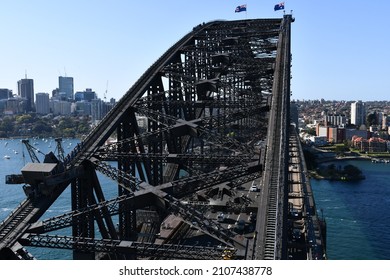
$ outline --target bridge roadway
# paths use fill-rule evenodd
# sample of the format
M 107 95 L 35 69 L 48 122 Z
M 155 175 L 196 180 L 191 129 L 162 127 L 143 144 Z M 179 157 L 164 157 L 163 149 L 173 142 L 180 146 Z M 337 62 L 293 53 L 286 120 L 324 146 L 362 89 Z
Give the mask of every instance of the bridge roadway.
M 289 211 L 288 218 L 289 216 L 288 243 L 288 258 L 293 259 L 307 259 L 311 260 L 320 259 L 326 259 L 326 246 L 325 242 L 326 236 L 326 223 L 318 215 L 314 198 L 310 183 L 306 166 L 304 159 L 303 150 L 297 133 L 295 127 L 291 127 L 291 131 L 289 145 L 289 192 L 288 197 Z
M 50 197 L 42 196 L 39 200 L 33 200 L 28 197 L 19 204 L 17 208 L 13 210 L 9 216 L 5 220 L 0 223 L 0 251 L 4 258 L 13 258 L 13 253 L 18 258 L 23 259 L 32 257 L 27 252 L 20 244 L 17 240 L 21 237 L 32 224 L 38 220 L 59 196 L 70 182 L 70 180 L 57 186 Z
M 197 26 L 175 44 L 154 63 L 97 126 L 64 160 L 65 172 L 48 175 L 35 189 L 43 184 L 51 192 L 30 196 L 0 224 L 0 259 L 33 259 L 27 251 L 28 246 L 71 249 L 75 259 L 116 258 L 179 259 L 218 259 L 222 258 L 251 259 L 276 259 L 299 258 L 304 254 L 308 258 L 318 258 L 320 246 L 314 247 L 309 244 L 322 245 L 313 201 L 307 178 L 293 175 L 288 171 L 302 153 L 291 162 L 289 139 L 290 53 L 290 25 L 293 19 L 290 14 L 282 19 L 267 19 L 211 22 Z M 66 214 L 38 221 L 67 186 L 71 186 L 71 211 Z M 100 185 L 96 172 L 101 172 L 117 184 L 118 196 L 110 200 L 105 199 L 105 187 Z M 72 227 L 72 237 L 46 234 L 66 227 Z M 294 228 L 304 224 L 300 242 L 292 239 Z M 148 123 L 146 130 L 136 121 L 139 116 L 146 118 Z M 294 216 L 297 208 L 304 209 L 300 222 Z M 105 144 L 115 131 L 117 142 Z M 303 193 L 302 199 L 295 197 L 296 193 Z M 116 227 L 112 216 L 118 217 Z

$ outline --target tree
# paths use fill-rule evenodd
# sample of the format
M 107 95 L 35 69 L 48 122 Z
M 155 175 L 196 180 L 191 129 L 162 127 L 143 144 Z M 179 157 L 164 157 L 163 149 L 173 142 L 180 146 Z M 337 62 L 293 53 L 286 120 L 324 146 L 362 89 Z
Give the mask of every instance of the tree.
M 75 129 L 70 128 L 66 128 L 62 130 L 61 129 L 62 135 L 60 136 L 64 137 L 69 138 L 74 138 L 76 135 L 75 131 L 73 130 Z
M 315 128 L 311 128 L 307 130 L 307 133 L 310 135 L 316 136 L 316 129 Z
M 53 130 L 51 126 L 47 123 L 41 120 L 38 120 L 32 127 L 32 131 L 37 135 L 47 135 L 51 134 Z
M 58 127 L 61 129 L 71 128 L 75 128 L 75 120 L 74 122 L 73 118 L 67 117 L 64 118 L 59 121 Z
M 347 177 L 357 177 L 361 176 L 362 172 L 361 170 L 356 167 L 352 165 L 347 165 L 345 166 L 344 167 L 344 173 L 346 176 Z
M 349 150 L 348 146 L 344 143 L 345 144 L 339 144 L 335 146 L 335 153 L 339 156 L 343 156 L 345 152 L 348 152 Z
M 7 137 L 11 135 L 13 135 L 12 134 L 14 130 L 14 125 L 12 119 L 8 117 L 5 117 L 0 124 L 0 131 L 2 131 L 6 132 Z
M 26 115 L 19 115 L 15 117 L 15 119 L 16 123 L 21 124 L 29 123 L 33 122 L 34 118 L 30 115 L 28 114 L 24 114 Z
M 367 126 L 378 125 L 378 122 L 377 115 L 376 111 L 367 115 L 366 120 Z

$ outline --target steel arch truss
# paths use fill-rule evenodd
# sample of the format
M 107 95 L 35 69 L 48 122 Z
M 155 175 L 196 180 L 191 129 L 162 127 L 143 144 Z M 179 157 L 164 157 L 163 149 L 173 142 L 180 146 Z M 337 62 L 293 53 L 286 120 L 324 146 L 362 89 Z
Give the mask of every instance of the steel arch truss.
M 268 116 L 271 106 L 277 45 L 282 31 L 282 19 L 254 19 L 256 20 L 217 21 L 199 25 L 175 44 L 154 63 L 128 91 L 108 114 L 64 160 L 66 171 L 82 167 L 85 172 L 71 180 L 71 198 L 72 210 L 68 213 L 36 223 L 34 219 L 19 240 L 22 245 L 73 249 L 75 258 L 96 258 L 96 252 L 104 253 L 105 257 L 138 258 L 169 259 L 214 259 L 223 258 L 223 252 L 227 247 L 233 257 L 242 258 L 246 246 L 233 230 L 226 228 L 206 215 L 219 209 L 207 201 L 199 200 L 199 192 L 207 193 L 219 189 L 221 195 L 235 196 L 237 187 L 261 176 L 263 167 L 261 150 L 254 145 L 267 137 Z M 117 188 L 117 197 L 106 200 L 106 186 L 101 185 L 97 172 L 107 176 Z M 72 227 L 72 237 L 43 234 L 67 227 Z M 239 211 L 249 211 L 248 205 L 254 202 L 248 197 L 239 197 L 240 205 Z M 167 219 L 176 226 L 167 226 Z M 169 232 L 165 237 L 160 236 L 163 231 Z M 107 142 L 112 137 L 117 139 L 113 142 Z M 145 218 L 145 213 L 151 213 L 149 218 Z

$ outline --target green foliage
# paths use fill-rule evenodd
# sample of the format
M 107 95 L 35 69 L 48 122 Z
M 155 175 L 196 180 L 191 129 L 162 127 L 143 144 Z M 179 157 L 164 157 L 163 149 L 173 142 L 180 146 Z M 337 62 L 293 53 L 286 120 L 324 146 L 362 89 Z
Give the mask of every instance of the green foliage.
M 367 126 L 378 125 L 377 114 L 378 113 L 374 112 L 369 114 L 366 116 L 366 122 Z
M 12 133 L 14 129 L 14 124 L 11 118 L 7 117 L 5 117 L 0 123 L 0 131 L 4 131 L 8 138 Z
M 31 136 L 46 137 L 50 136 L 55 137 L 80 137 L 88 133 L 90 129 L 90 119 L 87 117 L 75 117 L 71 116 L 54 118 L 50 117 L 39 117 L 35 115 L 25 114 L 24 115 L 12 116 L 7 116 L 0 120 L 0 137 L 4 138 L 9 137 L 22 137 Z
M 328 167 L 318 169 L 317 172 L 319 175 L 331 180 L 343 180 L 347 181 L 354 180 L 359 180 L 364 178 L 360 169 L 352 165 L 347 165 L 343 167 L 339 166 L 337 168 L 335 164 L 331 164 L 327 166 Z
M 350 150 L 348 146 L 344 143 L 345 144 L 339 144 L 335 145 L 335 149 L 334 152 L 339 156 L 345 155 L 344 154 L 345 152 L 349 152 Z
M 73 138 L 77 135 L 76 134 L 73 128 L 66 128 L 62 130 L 61 129 L 63 137 L 69 138 Z
M 316 136 L 316 129 L 315 128 L 311 128 L 307 130 L 307 133 L 310 135 Z
M 25 123 L 23 124 L 29 123 L 31 123 L 35 120 L 34 119 L 30 114 L 26 114 L 24 115 L 19 115 L 15 117 L 15 119 L 16 123 L 20 124 Z
M 58 127 L 61 129 L 74 128 L 75 126 L 75 122 L 73 118 L 67 117 L 65 117 L 59 121 Z
M 48 123 L 43 121 L 44 120 L 38 120 L 37 122 L 32 125 L 32 131 L 34 134 L 35 135 L 48 136 L 52 133 L 53 129 L 52 128 Z
M 362 175 L 362 171 L 356 167 L 352 165 L 347 165 L 345 166 L 344 167 L 344 175 L 348 177 L 354 177 Z

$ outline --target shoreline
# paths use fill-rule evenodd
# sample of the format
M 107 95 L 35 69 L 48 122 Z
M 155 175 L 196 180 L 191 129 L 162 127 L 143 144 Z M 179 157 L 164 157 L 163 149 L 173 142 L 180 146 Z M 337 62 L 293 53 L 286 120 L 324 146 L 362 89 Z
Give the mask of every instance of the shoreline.
M 386 156 L 378 156 L 374 157 L 370 156 L 354 156 L 336 157 L 329 157 L 321 159 L 316 159 L 315 162 L 316 164 L 320 164 L 328 162 L 338 161 L 357 160 L 361 161 L 359 160 L 365 161 L 369 160 L 369 161 L 381 159 L 390 159 L 390 156 Z
M 361 161 L 371 161 L 372 159 L 373 158 L 363 157 L 350 157 L 336 158 L 337 157 L 329 159 L 321 160 L 316 160 L 315 163 L 320 165 L 326 163 L 332 162 L 347 161 L 349 160 L 354 161 L 354 160 Z
M 309 173 L 308 174 L 311 179 L 320 180 L 336 181 L 345 182 L 359 182 L 357 181 L 365 180 L 366 178 L 364 175 L 360 176 L 357 178 L 353 178 L 347 179 L 344 177 L 337 177 L 339 178 L 331 177 L 326 177 L 318 174 L 316 171 L 311 170 L 307 172 Z
M 343 175 L 331 177 L 333 176 L 325 176 L 318 174 L 317 169 L 315 170 L 308 170 L 308 174 L 310 178 L 318 180 L 338 181 L 345 182 L 355 182 L 359 181 L 364 180 L 367 178 L 362 174 L 357 177 L 348 178 L 344 176 L 341 176 Z M 378 159 L 368 156 L 351 156 L 339 157 L 333 156 L 335 157 L 328 157 L 324 159 L 320 160 L 316 159 L 315 161 L 316 165 L 320 165 L 322 164 L 335 162 L 350 161 L 373 161 L 373 159 Z

